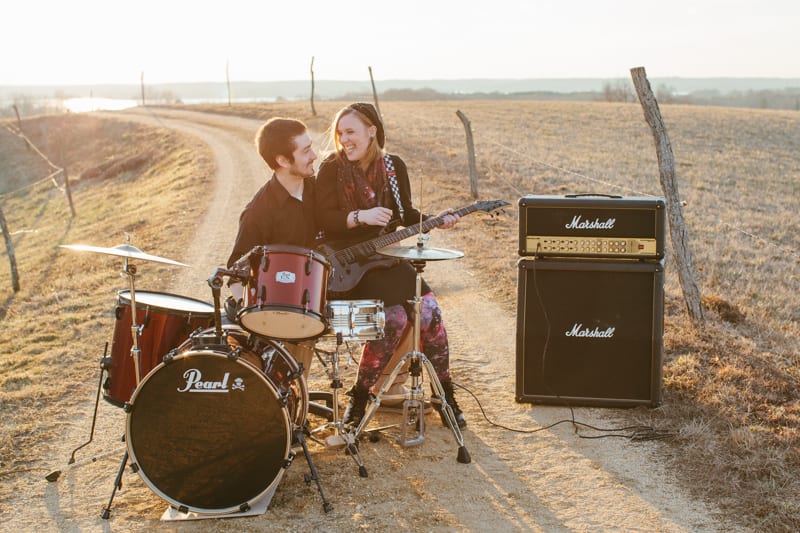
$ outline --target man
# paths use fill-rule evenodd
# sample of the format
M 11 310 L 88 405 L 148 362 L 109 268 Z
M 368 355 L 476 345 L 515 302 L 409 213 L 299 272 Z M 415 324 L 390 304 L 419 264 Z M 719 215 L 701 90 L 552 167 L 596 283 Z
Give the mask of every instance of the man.
M 255 139 L 255 145 L 262 158 L 273 172 L 272 177 L 259 189 L 240 215 L 238 232 L 234 246 L 227 261 L 228 269 L 255 247 L 267 245 L 288 245 L 313 249 L 317 236 L 315 226 L 314 208 L 315 200 L 314 163 L 317 157 L 305 124 L 295 119 L 281 118 L 272 118 L 260 127 Z M 286 347 L 304 368 L 307 377 L 313 355 L 313 343 L 285 343 Z M 229 319 L 234 322 L 243 293 L 242 284 L 233 281 L 230 286 L 232 297 L 225 303 L 225 310 Z
M 305 125 L 297 120 L 285 118 L 272 118 L 258 130 L 255 141 L 258 152 L 273 172 L 271 179 L 258 191 L 240 215 L 238 234 L 232 251 L 226 264 L 229 268 L 239 259 L 257 245 L 282 244 L 313 248 L 316 237 L 314 210 L 314 163 L 317 157 Z

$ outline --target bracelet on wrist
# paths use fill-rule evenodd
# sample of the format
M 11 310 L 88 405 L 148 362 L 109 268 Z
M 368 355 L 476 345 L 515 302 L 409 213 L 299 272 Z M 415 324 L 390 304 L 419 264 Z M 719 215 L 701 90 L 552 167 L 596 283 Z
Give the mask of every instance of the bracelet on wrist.
M 353 221 L 356 227 L 360 226 L 361 224 L 359 220 L 359 210 L 355 210 L 353 216 Z

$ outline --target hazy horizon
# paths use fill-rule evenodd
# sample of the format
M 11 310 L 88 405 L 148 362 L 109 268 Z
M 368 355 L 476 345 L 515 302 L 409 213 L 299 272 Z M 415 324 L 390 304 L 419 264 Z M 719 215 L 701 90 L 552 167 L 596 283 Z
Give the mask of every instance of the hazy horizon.
M 369 80 L 368 69 L 371 65 L 376 81 L 396 80 L 529 79 L 618 79 L 627 77 L 631 67 L 644 66 L 650 78 L 800 78 L 800 63 L 788 59 L 800 46 L 800 33 L 794 28 L 800 17 L 800 2 L 785 0 L 675 0 L 668 5 L 638 0 L 570 0 L 563 2 L 522 2 L 514 0 L 496 0 L 489 5 L 478 0 L 413 0 L 391 7 L 362 0 L 342 4 L 311 0 L 299 8 L 288 3 L 269 4 L 230 0 L 225 4 L 144 0 L 131 7 L 94 0 L 34 0 L 7 5 L 3 16 L 8 23 L 0 34 L 0 47 L 6 51 L 0 76 L 0 86 L 139 84 L 142 73 L 147 84 L 184 83 L 200 80 L 272 81 L 308 79 L 312 56 L 316 80 Z

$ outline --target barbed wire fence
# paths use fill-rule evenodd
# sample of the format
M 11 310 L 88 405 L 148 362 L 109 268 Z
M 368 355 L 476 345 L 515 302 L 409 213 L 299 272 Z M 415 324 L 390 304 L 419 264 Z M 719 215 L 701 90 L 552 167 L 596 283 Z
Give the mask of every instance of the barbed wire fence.
M 52 170 L 49 174 L 26 185 L 13 190 L 0 193 L 0 200 L 13 195 L 23 194 L 42 184 L 50 182 L 54 188 L 66 196 L 69 205 L 72 218 L 77 217 L 72 198 L 68 174 L 66 168 L 54 164 L 22 131 L 22 125 L 21 120 L 16 128 L 8 123 L 3 126 L 8 132 L 24 141 L 27 148 L 34 151 Z M 21 287 L 12 237 L 13 233 L 8 226 L 7 219 L 0 204 L 0 229 L 3 235 L 10 263 L 11 281 L 12 290 L 17 293 Z M 60 185 L 56 179 L 59 175 L 63 176 L 64 186 Z

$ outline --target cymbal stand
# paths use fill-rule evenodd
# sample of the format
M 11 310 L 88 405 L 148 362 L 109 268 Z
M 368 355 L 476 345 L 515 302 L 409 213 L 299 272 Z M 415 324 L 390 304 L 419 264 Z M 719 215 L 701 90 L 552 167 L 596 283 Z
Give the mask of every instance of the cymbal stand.
M 336 349 L 331 352 L 325 352 L 330 358 L 330 366 L 324 364 L 326 373 L 331 380 L 332 398 L 332 420 L 312 430 L 311 435 L 333 428 L 336 433 L 326 439 L 326 445 L 331 446 L 339 442 L 344 442 L 346 453 L 350 455 L 358 466 L 360 477 L 368 477 L 368 472 L 360 455 L 355 435 L 346 429 L 339 415 L 338 391 L 342 388 L 342 382 L 339 376 L 339 353 L 344 340 L 341 332 L 336 333 Z
M 380 405 L 382 397 L 394 382 L 407 360 L 410 360 L 409 372 L 411 379 L 411 385 L 403 404 L 403 421 L 399 443 L 403 447 L 420 444 L 424 439 L 424 392 L 421 368 L 425 369 L 434 393 L 441 401 L 441 409 L 458 445 L 457 462 L 466 464 L 472 461 L 455 418 L 452 408 L 447 402 L 443 388 L 429 359 L 419 350 L 421 340 L 422 274 L 427 260 L 413 259 L 409 261 L 416 271 L 416 291 L 413 299 L 414 319 L 413 323 L 414 339 L 413 349 L 398 360 L 389 376 L 384 381 L 372 402 L 368 406 L 362 420 L 354 431 L 356 438 L 363 432 Z

